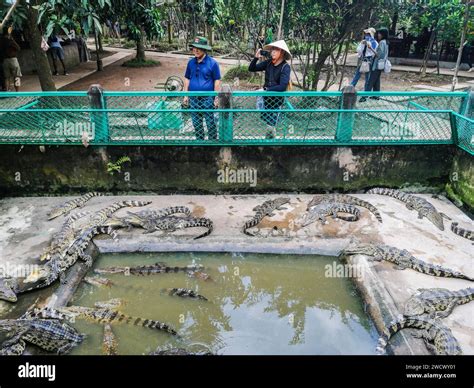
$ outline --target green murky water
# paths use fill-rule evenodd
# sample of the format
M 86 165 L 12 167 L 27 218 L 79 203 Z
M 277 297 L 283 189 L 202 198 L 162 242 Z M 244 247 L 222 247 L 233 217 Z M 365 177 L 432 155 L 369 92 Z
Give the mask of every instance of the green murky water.
M 117 324 L 112 327 L 118 341 L 118 354 L 146 354 L 158 348 L 181 347 L 196 351 L 208 349 L 217 354 L 372 354 L 377 340 L 376 330 L 364 311 L 362 303 L 349 278 L 325 278 L 325 265 L 333 263 L 333 258 L 311 256 L 209 253 L 157 253 L 151 254 L 103 254 L 96 263 L 95 268 L 113 266 L 132 266 L 164 262 L 171 266 L 181 266 L 193 263 L 202 264 L 214 281 L 205 281 L 189 277 L 184 273 L 163 274 L 144 276 L 104 275 L 115 283 L 111 288 L 99 288 L 86 284 L 80 286 L 72 303 L 78 305 L 93 306 L 94 302 L 119 297 L 128 302 L 120 311 L 129 315 L 158 320 L 169 324 L 179 332 L 180 340 L 164 332 L 146 328 L 122 324 Z M 101 354 L 103 329 L 99 324 L 77 320 L 74 326 L 88 337 L 72 354 Z M 208 298 L 209 302 L 166 295 L 160 290 L 173 287 L 189 288 Z

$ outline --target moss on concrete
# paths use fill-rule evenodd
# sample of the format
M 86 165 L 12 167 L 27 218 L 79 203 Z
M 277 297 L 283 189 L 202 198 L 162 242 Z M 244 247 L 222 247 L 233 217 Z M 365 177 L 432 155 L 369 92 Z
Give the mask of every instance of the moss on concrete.
M 453 192 L 471 212 L 474 210 L 474 166 L 472 162 L 473 160 L 472 156 L 460 149 L 457 150 L 453 160 L 453 164 L 452 171 L 450 175 L 450 182 Z

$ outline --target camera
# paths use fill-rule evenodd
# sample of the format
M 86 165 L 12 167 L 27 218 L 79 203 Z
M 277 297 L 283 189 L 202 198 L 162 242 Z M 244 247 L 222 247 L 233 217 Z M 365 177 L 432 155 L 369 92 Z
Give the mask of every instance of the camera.
M 260 53 L 260 55 L 264 56 L 262 57 L 270 58 L 271 56 L 270 51 L 265 50 L 261 50 Z

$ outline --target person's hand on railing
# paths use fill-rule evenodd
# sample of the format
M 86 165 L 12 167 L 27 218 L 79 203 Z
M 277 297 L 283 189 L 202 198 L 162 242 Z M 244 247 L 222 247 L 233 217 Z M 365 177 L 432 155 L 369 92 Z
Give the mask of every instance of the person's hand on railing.
M 186 107 L 189 105 L 189 97 L 187 96 L 186 95 L 183 99 L 182 105 Z
M 217 95 L 214 99 L 214 104 L 215 108 L 218 108 L 219 106 L 219 99 Z

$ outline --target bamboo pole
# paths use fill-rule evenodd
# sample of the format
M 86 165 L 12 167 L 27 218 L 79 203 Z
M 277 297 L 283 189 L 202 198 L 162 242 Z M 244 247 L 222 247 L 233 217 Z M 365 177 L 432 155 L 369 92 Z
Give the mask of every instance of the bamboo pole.
M 16 0 L 12 5 L 8 11 L 5 17 L 1 23 L 0 26 L 0 31 L 2 31 L 5 24 L 11 16 L 14 10 L 19 3 L 19 0 Z

